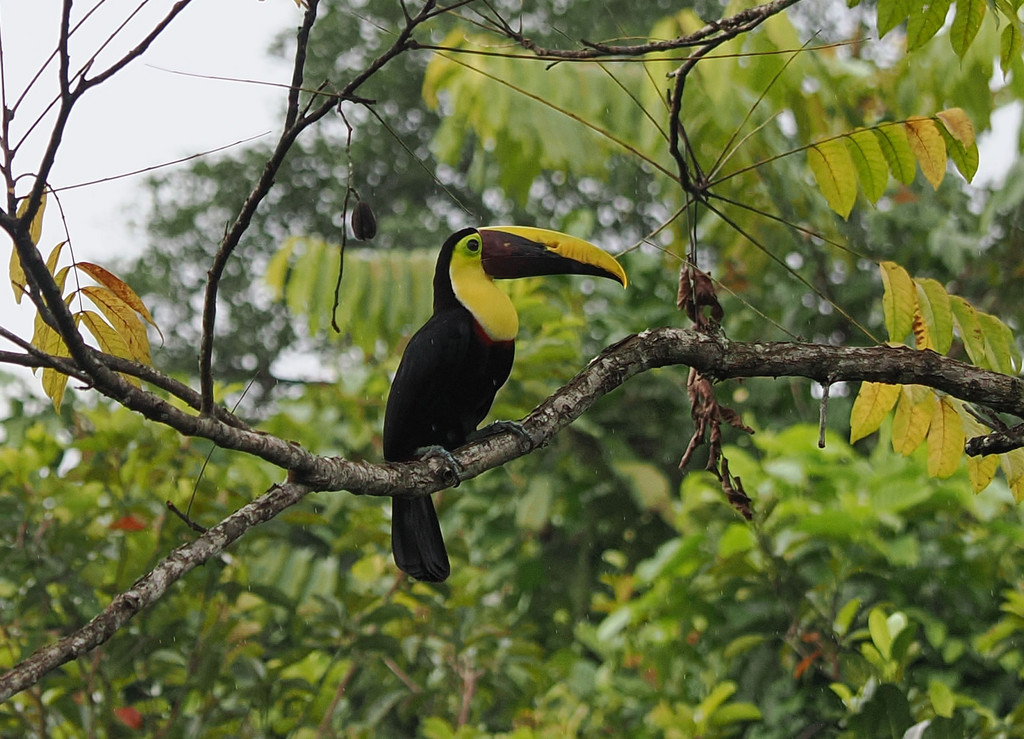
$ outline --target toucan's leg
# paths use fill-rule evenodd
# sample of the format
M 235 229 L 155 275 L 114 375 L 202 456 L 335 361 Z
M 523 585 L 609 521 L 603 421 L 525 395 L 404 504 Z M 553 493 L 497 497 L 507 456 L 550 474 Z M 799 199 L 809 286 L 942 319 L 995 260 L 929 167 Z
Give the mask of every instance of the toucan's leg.
M 532 449 L 534 445 L 532 439 L 521 424 L 515 421 L 505 420 L 497 420 L 486 426 L 471 433 L 468 438 L 468 441 L 476 441 L 490 437 L 505 432 L 511 432 L 523 439 Z
M 449 483 L 451 487 L 458 487 L 462 480 L 462 467 L 454 457 L 450 451 L 444 447 L 439 445 L 433 445 L 417 449 L 415 453 L 417 458 L 421 460 L 425 460 L 431 458 L 439 458 L 446 464 L 445 477 L 445 481 Z

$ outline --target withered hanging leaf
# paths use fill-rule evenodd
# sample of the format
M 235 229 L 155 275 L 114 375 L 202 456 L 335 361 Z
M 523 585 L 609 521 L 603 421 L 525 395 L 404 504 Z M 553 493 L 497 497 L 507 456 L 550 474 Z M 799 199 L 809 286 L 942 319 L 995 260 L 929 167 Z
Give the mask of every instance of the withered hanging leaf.
M 351 217 L 351 224 L 353 232 L 356 238 L 360 240 L 371 240 L 375 237 L 377 230 L 377 222 L 373 211 L 370 205 L 363 200 L 359 200 L 354 207 Z
M 113 291 L 104 287 L 89 286 L 82 288 L 82 294 L 97 306 L 115 332 L 121 336 L 128 350 L 128 358 L 147 364 L 151 364 L 148 339 L 145 326 L 134 309 Z

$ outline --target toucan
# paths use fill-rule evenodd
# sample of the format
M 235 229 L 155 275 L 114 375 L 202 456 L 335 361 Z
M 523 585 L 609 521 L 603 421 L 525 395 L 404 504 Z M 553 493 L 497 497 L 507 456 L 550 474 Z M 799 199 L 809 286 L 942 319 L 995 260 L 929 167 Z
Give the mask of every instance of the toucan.
M 612 256 L 592 244 L 566 234 L 533 227 L 503 226 L 463 229 L 450 236 L 440 249 L 433 279 L 433 315 L 411 338 L 405 349 L 388 396 L 383 431 L 383 454 L 387 461 L 412 461 L 432 452 L 446 454 L 467 442 L 489 410 L 497 392 L 510 375 L 519 323 L 515 307 L 505 292 L 495 285 L 494 280 L 557 274 L 576 274 L 610 278 L 627 286 L 626 272 Z M 436 511 L 429 496 L 409 497 L 393 496 L 391 543 L 394 560 L 399 569 L 420 581 L 442 582 L 450 575 L 450 566 Z

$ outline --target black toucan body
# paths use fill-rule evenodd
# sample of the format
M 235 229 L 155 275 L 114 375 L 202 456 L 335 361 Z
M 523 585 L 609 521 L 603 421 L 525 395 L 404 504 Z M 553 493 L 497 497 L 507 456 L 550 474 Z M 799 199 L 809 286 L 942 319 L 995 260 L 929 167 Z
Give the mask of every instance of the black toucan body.
M 615 259 L 597 247 L 572 236 L 542 229 L 514 226 L 461 230 L 447 239 L 440 250 L 433 281 L 433 316 L 413 335 L 404 352 L 387 401 L 383 434 L 384 458 L 390 461 L 411 461 L 433 446 L 451 450 L 464 444 L 487 414 L 498 390 L 508 378 L 514 358 L 514 342 L 518 329 L 518 316 L 508 296 L 494 284 L 493 280 L 552 274 L 580 274 L 607 277 L 626 285 L 626 274 Z M 418 580 L 439 582 L 448 578 L 450 567 L 436 512 L 429 496 L 411 497 L 393 497 L 392 548 L 396 566 Z

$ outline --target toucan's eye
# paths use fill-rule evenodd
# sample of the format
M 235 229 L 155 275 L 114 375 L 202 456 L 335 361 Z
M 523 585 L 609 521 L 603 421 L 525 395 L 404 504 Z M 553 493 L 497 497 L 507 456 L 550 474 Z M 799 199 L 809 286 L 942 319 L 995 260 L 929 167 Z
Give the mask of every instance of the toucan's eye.
M 480 248 L 480 242 L 477 238 L 472 238 L 467 241 L 467 249 L 472 253 L 476 253 Z

